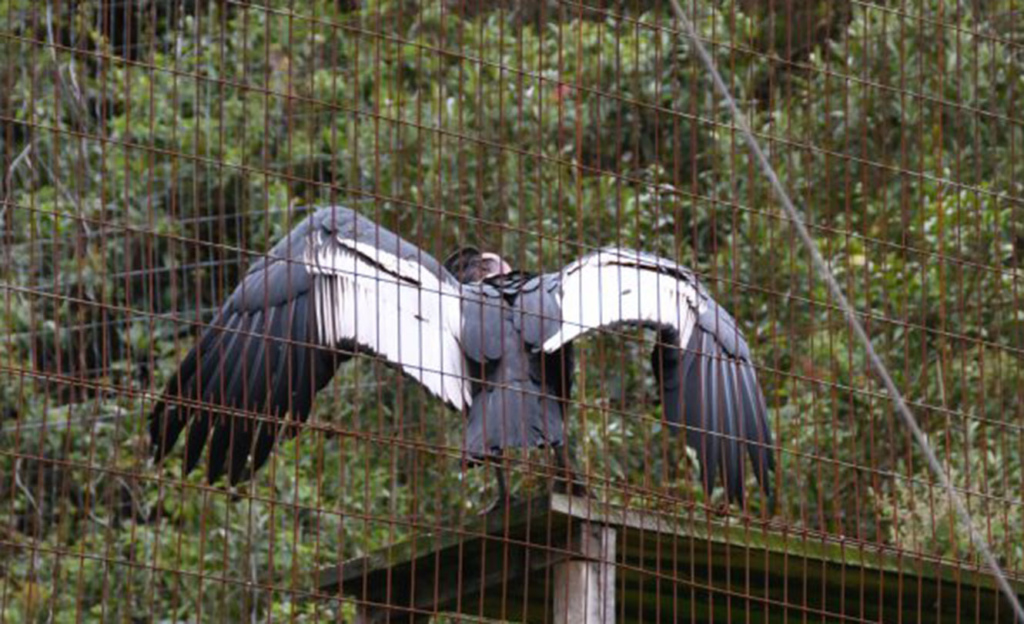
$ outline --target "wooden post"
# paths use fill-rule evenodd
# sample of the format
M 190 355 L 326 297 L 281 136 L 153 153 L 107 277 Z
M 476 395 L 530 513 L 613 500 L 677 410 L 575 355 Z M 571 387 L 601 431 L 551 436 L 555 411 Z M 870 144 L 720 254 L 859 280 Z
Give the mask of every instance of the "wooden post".
M 615 624 L 615 529 L 585 523 L 578 526 L 571 548 L 580 554 L 581 558 L 564 561 L 554 566 L 554 614 L 553 624 Z

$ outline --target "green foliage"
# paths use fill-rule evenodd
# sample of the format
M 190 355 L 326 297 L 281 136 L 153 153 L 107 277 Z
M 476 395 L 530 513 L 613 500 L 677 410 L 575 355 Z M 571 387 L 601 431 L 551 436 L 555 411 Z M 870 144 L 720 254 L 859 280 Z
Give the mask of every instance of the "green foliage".
M 149 463 L 144 417 L 157 391 L 250 259 L 289 230 L 309 204 L 343 202 L 397 230 L 437 257 L 466 242 L 501 250 L 521 267 L 550 269 L 599 244 L 622 243 L 672 256 L 702 273 L 710 290 L 739 320 L 755 352 L 781 450 L 777 513 L 791 524 L 938 555 L 968 557 L 972 551 L 917 450 L 909 444 L 843 318 L 809 264 L 690 49 L 671 29 L 661 3 L 635 3 L 643 12 L 580 15 L 564 11 L 541 24 L 504 9 L 461 15 L 443 3 L 378 0 L 352 11 L 346 2 L 270 3 L 270 10 L 237 3 L 136 2 L 131 37 L 100 19 L 96 4 L 0 0 L 0 135 L 4 288 L 0 444 L 0 619 L 13 622 L 281 618 L 309 621 L 351 616 L 352 604 L 307 600 L 313 571 L 436 526 L 457 526 L 491 494 L 482 470 L 462 470 L 459 421 L 373 361 L 347 367 L 318 402 L 311 427 L 279 448 L 269 468 L 237 492 L 180 476 L 180 453 L 158 469 Z M 1021 268 L 1024 127 L 1015 104 L 1024 88 L 1023 30 L 1005 1 L 958 11 L 931 0 L 900 10 L 857 3 L 797 3 L 811 28 L 798 46 L 777 8 L 745 1 L 703 3 L 698 25 L 785 183 L 805 210 L 821 248 L 930 437 L 1005 564 L 1020 567 L 1024 439 Z M 580 352 L 580 378 L 569 423 L 578 463 L 596 495 L 614 502 L 655 506 L 703 503 L 692 458 L 663 429 L 643 346 L 632 335 L 591 340 Z M 545 457 L 515 457 L 514 487 L 526 492 L 544 487 Z M 761 514 L 765 502 L 754 494 L 747 511 Z

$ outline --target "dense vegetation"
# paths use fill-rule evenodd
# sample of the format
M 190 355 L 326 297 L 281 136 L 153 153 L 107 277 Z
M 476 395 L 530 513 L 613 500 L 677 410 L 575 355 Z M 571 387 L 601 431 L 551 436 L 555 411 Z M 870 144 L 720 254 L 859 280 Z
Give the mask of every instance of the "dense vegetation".
M 817 278 L 686 42 L 672 29 L 667 2 L 502 3 L 381 1 L 250 4 L 153 0 L 66 3 L 0 0 L 0 230 L 3 249 L 0 362 L 0 621 L 239 619 L 277 614 L 325 618 L 351 606 L 303 600 L 312 569 L 357 555 L 438 523 L 453 525 L 472 515 L 488 494 L 481 470 L 461 474 L 458 419 L 370 360 L 347 368 L 318 403 L 313 426 L 281 447 L 270 467 L 235 494 L 181 475 L 178 454 L 162 469 L 149 464 L 144 418 L 153 396 L 249 260 L 292 226 L 307 206 L 337 201 L 358 208 L 439 256 L 466 241 L 501 250 L 523 267 L 553 269 L 595 244 L 622 243 L 656 251 L 692 266 L 740 321 L 754 348 L 781 450 L 777 516 L 790 525 L 957 558 L 974 557 L 919 453 L 909 444 L 826 288 Z M 807 215 L 821 247 L 949 470 L 1002 560 L 1013 571 L 1024 565 L 1024 305 L 1024 117 L 1024 18 L 1009 0 L 961 6 L 939 0 L 880 2 L 699 2 L 698 24 L 783 180 Z M 686 510 L 705 503 L 689 460 L 671 472 L 641 344 L 613 336 L 584 348 L 571 428 L 579 463 L 602 500 Z M 513 480 L 520 492 L 542 488 L 540 455 Z M 762 498 L 753 496 L 745 512 L 766 515 Z

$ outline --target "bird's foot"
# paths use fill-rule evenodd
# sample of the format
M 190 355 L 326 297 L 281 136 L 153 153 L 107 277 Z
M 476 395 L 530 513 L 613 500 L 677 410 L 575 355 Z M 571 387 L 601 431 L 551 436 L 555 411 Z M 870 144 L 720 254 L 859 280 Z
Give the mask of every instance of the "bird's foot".
M 518 502 L 516 496 L 497 496 L 492 502 L 478 512 L 477 515 L 481 517 L 485 517 L 496 511 L 497 511 L 504 507 L 510 507 Z
M 594 498 L 594 497 L 589 490 L 583 483 L 575 480 L 572 484 L 572 495 L 577 497 L 588 498 Z
M 576 497 L 589 498 L 593 498 L 587 487 L 573 475 L 569 480 L 561 476 L 555 476 L 552 488 L 552 493 L 565 494 Z
M 731 515 L 730 505 L 728 501 L 720 501 L 715 503 L 708 503 L 707 508 L 710 515 L 720 517 L 726 517 Z

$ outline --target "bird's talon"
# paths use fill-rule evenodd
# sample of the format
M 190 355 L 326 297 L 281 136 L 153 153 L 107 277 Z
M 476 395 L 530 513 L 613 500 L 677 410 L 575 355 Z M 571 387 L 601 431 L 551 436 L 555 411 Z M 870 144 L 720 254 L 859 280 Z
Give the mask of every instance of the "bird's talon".
M 555 477 L 552 487 L 552 493 L 565 494 L 575 497 L 588 498 L 592 498 L 588 488 L 581 482 L 573 478 L 568 480 L 563 477 Z
M 477 512 L 477 515 L 481 517 L 486 517 L 503 507 L 510 507 L 516 503 L 517 501 L 516 497 L 511 496 L 507 498 L 507 506 L 505 497 L 501 496 L 497 497 L 489 504 L 484 508 Z

